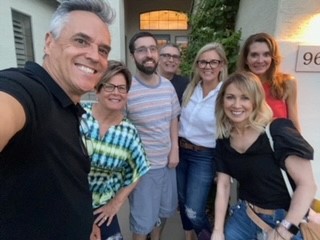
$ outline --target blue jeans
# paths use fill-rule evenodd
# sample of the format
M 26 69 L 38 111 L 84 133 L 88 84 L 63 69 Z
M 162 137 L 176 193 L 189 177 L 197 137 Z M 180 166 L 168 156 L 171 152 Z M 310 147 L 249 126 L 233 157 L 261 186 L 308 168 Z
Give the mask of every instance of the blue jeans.
M 212 227 L 206 214 L 206 209 L 208 197 L 214 180 L 216 168 L 214 159 L 215 151 L 214 149 L 210 149 L 201 151 L 196 151 L 180 148 L 180 161 L 176 169 L 178 192 L 178 198 L 181 218 L 184 231 L 185 230 L 190 230 L 194 229 L 198 235 L 201 231 L 212 231 Z
M 239 202 L 230 209 L 230 215 L 226 224 L 225 229 L 225 240 L 254 240 L 258 239 L 258 236 L 262 234 L 262 230 L 250 219 L 246 212 L 247 206 L 244 201 L 239 200 Z M 257 214 L 262 219 L 272 227 L 274 228 L 278 224 L 284 219 L 286 215 L 286 211 L 283 209 L 277 209 L 273 215 Z M 295 240 L 301 240 L 303 239 L 300 232 L 292 239 Z

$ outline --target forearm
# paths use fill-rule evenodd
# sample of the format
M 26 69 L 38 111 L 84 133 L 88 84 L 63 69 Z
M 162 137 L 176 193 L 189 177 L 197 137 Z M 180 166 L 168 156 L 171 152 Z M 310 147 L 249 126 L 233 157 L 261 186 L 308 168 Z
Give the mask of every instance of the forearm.
M 169 162 L 168 165 L 171 169 L 172 168 L 176 167 L 179 162 L 179 155 L 178 136 L 178 122 L 177 118 L 176 118 L 171 121 L 170 130 L 171 147 L 170 152 L 168 157 Z
M 171 147 L 171 149 L 178 148 L 178 127 L 179 129 L 178 123 L 178 119 L 176 118 L 171 121 L 170 130 Z
M 218 181 L 217 188 L 215 203 L 215 218 L 214 229 L 212 230 L 216 231 L 223 232 L 224 228 L 225 219 L 228 206 L 229 202 L 230 192 L 230 183 L 228 184 L 219 184 L 219 182 Z
M 116 203 L 119 207 L 120 210 L 120 208 L 126 200 L 131 192 L 132 192 L 134 188 L 135 188 L 139 181 L 136 181 L 130 185 L 121 189 L 116 195 L 110 202 L 112 202 Z
M 22 106 L 15 98 L 4 92 L 0 92 L 0 116 L 1 114 L 0 123 L 0 152 L 1 152 L 10 140 L 18 131 L 22 129 L 25 124 L 26 120 L 26 116 L 24 110 Z
M 314 197 L 316 192 L 316 187 L 315 183 L 310 185 L 298 185 L 295 190 L 293 194 L 288 212 L 286 218 L 289 222 L 297 226 L 298 226 L 301 221 L 307 212 Z
M 106 204 L 103 206 L 99 208 L 94 211 L 94 215 L 98 215 L 95 220 L 94 223 L 100 226 L 105 222 L 106 222 L 108 227 L 111 223 L 113 218 L 119 211 L 121 207 L 127 198 L 128 196 L 137 184 L 138 180 L 136 182 L 128 186 L 123 188 L 117 193 L 115 197 Z
M 316 184 L 313 175 L 312 167 L 310 161 L 296 156 L 289 156 L 285 161 L 286 167 L 289 174 L 292 178 L 295 183 L 296 187 L 292 197 L 289 209 L 286 218 L 289 222 L 298 226 L 304 216 L 309 208 L 312 201 L 315 195 L 316 191 Z

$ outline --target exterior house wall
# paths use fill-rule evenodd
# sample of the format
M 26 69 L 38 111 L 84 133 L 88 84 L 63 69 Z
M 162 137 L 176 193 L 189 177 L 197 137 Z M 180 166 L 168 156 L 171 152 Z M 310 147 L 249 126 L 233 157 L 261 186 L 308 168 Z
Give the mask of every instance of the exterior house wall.
M 263 32 L 272 33 L 276 30 L 276 25 L 275 23 L 277 19 L 278 15 L 278 10 L 279 0 L 241 0 L 240 2 L 236 24 L 236 29 L 241 29 L 243 38 L 257 32 Z
M 133 61 L 130 56 L 129 50 L 128 49 L 128 45 L 131 38 L 135 33 L 139 31 L 140 27 L 140 13 L 151 11 L 160 10 L 168 10 L 179 11 L 189 13 L 191 9 L 192 5 L 192 0 L 173 0 L 175 1 L 169 0 L 156 1 L 144 0 L 131 0 L 129 1 L 125 1 L 125 13 L 126 17 L 125 21 L 125 25 L 126 41 L 125 46 L 127 53 L 127 64 L 130 70 L 134 71 L 135 67 Z M 175 36 L 186 36 L 188 32 L 184 30 L 182 31 L 157 31 L 147 30 L 154 34 L 170 34 L 171 38 L 170 41 L 175 43 Z
M 11 13 L 11 9 L 13 9 L 31 17 L 32 33 L 34 52 L 35 61 L 41 65 L 44 52 L 43 52 L 45 37 L 45 35 L 49 28 L 49 24 L 53 13 L 58 5 L 57 0 L 1 0 L 0 17 L 0 31 L 2 35 L 0 42 L 0 69 L 17 66 L 13 30 Z M 111 59 L 121 60 L 125 62 L 125 44 L 124 11 L 123 0 L 109 0 L 110 4 L 115 11 L 116 17 L 110 28 L 112 39 L 110 58 Z
M 282 67 L 283 71 L 293 74 L 298 80 L 298 104 L 300 117 L 302 128 L 302 134 L 309 143 L 313 146 L 315 153 L 313 164 L 313 168 L 318 185 L 318 190 L 317 197 L 320 197 L 320 147 L 319 143 L 320 133 L 320 126 L 319 128 L 320 116 L 319 112 L 316 108 L 320 105 L 320 99 L 318 91 L 320 88 L 320 72 L 297 72 L 296 69 L 298 47 L 303 44 L 320 46 L 320 35 L 319 31 L 320 13 L 320 2 L 317 0 L 306 0 L 302 5 L 300 0 L 263 0 L 259 1 L 251 0 L 241 0 L 240 5 L 237 23 L 236 25 L 237 29 L 242 29 L 242 41 L 246 39 L 249 35 L 259 32 L 266 32 L 274 36 L 279 43 L 282 54 Z M 319 17 L 317 26 L 311 21 L 313 17 Z
M 0 69 L 10 67 L 17 66 L 15 51 L 14 38 L 12 24 L 11 9 L 13 9 L 31 17 L 32 30 L 35 61 L 40 63 L 42 62 L 45 34 L 48 29 L 50 19 L 57 5 L 57 1 L 47 0 L 7 0 L 1 1 L 0 16 L 0 30 L 2 37 L 0 43 Z
M 124 4 L 124 0 L 108 0 L 110 6 L 114 9 L 116 16 L 113 22 L 109 27 L 110 32 L 111 36 L 111 51 L 109 57 L 109 59 L 115 60 L 119 60 L 125 62 L 126 62 L 126 58 L 125 39 L 125 25 Z

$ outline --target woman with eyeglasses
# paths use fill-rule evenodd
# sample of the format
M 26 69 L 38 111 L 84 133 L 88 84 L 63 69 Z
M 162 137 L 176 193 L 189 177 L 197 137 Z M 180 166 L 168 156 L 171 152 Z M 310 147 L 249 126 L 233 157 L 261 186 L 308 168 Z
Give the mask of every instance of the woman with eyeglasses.
M 80 130 L 81 130 L 91 161 L 91 169 L 89 175 L 89 181 L 92 194 L 95 219 L 90 240 L 99 239 L 101 233 L 101 239 L 122 239 L 119 223 L 116 215 L 132 190 L 133 190 L 137 183 L 139 178 L 145 174 L 149 169 L 149 164 L 146 158 L 145 152 L 136 128 L 123 114 L 127 101 L 127 96 L 131 83 L 131 75 L 129 71 L 123 63 L 116 61 L 109 61 L 108 69 L 102 80 L 96 87 L 96 92 L 97 102 L 82 104 L 86 112 L 83 116 Z
M 179 141 L 180 161 L 177 168 L 178 200 L 179 200 L 180 214 L 187 240 L 192 239 L 192 231 L 194 230 L 199 239 L 210 239 L 210 234 L 212 227 L 206 214 L 206 209 L 208 197 L 212 186 L 214 182 L 215 172 L 215 131 L 216 127 L 215 122 L 215 101 L 223 80 L 227 77 L 227 66 L 228 62 L 222 45 L 218 43 L 208 43 L 199 50 L 193 63 L 191 81 L 184 93 L 183 97 L 181 114 L 180 118 Z

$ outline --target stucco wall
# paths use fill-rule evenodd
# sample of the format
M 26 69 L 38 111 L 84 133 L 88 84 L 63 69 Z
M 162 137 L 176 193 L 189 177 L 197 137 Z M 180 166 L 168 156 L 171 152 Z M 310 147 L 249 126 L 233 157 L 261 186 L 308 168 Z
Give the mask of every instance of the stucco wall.
M 124 62 L 126 61 L 126 50 L 124 46 L 125 46 L 125 18 L 124 11 L 123 0 L 108 0 L 108 1 L 110 5 L 114 10 L 116 14 L 116 16 L 113 23 L 109 26 L 109 28 L 111 35 L 111 51 L 109 57 L 109 59 L 118 60 L 120 60 Z
M 0 16 L 0 30 L 1 34 L 0 49 L 0 69 L 16 66 L 17 65 L 16 61 L 15 52 L 14 39 L 12 26 L 11 9 L 13 9 L 27 15 L 32 16 L 31 19 L 33 40 L 35 61 L 39 63 L 42 63 L 43 50 L 45 35 L 46 31 L 48 30 L 49 22 L 53 12 L 57 5 L 56 1 L 50 0 L 11 0 L 9 1 L 1 1 Z
M 242 39 L 244 39 L 252 33 L 261 32 L 266 32 L 272 34 L 275 32 L 276 27 L 275 23 L 277 19 L 278 12 L 278 8 L 279 0 L 240 0 L 239 10 L 237 16 L 236 29 L 242 29 Z
M 313 15 L 320 14 L 320 1 L 316 0 L 306 0 L 302 4 L 300 0 L 241 0 L 237 24 L 237 29 L 242 28 L 243 40 L 253 33 L 265 31 L 273 35 L 279 42 L 283 58 L 282 61 L 282 69 L 286 72 L 293 74 L 298 79 L 298 103 L 300 118 L 302 126 L 302 134 L 314 148 L 315 152 L 314 162 L 313 160 L 314 171 L 318 185 L 318 191 L 317 196 L 320 197 L 320 146 L 319 142 L 320 136 L 320 129 L 319 125 L 320 119 L 320 112 L 317 110 L 320 105 L 320 98 L 319 94 L 320 84 L 320 72 L 296 72 L 296 65 L 299 44 L 314 45 L 320 45 L 319 27 L 312 31 L 308 31 L 312 26 L 311 20 Z
M 14 38 L 13 34 L 11 13 L 11 9 L 13 9 L 27 15 L 31 16 L 31 20 L 34 51 L 35 61 L 41 64 L 42 62 L 45 35 L 48 30 L 51 18 L 54 11 L 58 5 L 58 2 L 54 0 L 1 0 L 0 17 L 0 30 L 1 34 L 0 47 L 0 69 L 17 66 L 15 52 Z M 117 14 L 114 23 L 110 26 L 110 30 L 112 37 L 112 45 L 111 43 L 112 50 L 110 54 L 110 59 L 113 59 L 125 61 L 125 44 L 124 11 L 123 0 L 109 0 L 110 4 Z

